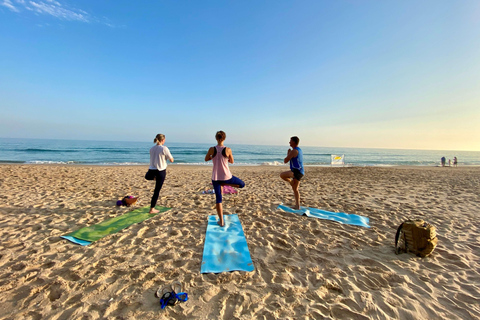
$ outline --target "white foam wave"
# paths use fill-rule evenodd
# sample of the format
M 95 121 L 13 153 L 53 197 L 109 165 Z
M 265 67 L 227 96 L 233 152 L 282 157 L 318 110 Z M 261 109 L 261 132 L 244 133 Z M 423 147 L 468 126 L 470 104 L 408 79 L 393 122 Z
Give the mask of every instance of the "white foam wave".
M 277 161 L 272 161 L 274 162 L 264 162 L 260 165 L 267 166 L 277 166 L 286 165 L 282 163 Z
M 210 166 L 213 164 L 210 162 L 201 162 L 183 163 L 184 162 L 180 163 L 176 162 L 171 164 L 170 163 L 167 165 L 178 166 L 186 166 L 184 165 L 193 166 Z
M 70 161 L 28 161 L 25 163 L 30 164 L 74 164 L 78 162 Z

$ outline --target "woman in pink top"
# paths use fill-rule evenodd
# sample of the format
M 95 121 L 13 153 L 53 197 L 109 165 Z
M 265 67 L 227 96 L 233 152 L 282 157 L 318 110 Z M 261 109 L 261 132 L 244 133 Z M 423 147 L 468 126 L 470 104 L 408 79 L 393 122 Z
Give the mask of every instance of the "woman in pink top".
M 228 163 L 234 163 L 234 160 L 232 152 L 230 148 L 224 146 L 224 142 L 226 138 L 226 134 L 222 131 L 218 131 L 215 137 L 217 141 L 217 146 L 210 148 L 205 157 L 205 161 L 210 161 L 211 159 L 213 163 L 212 178 L 212 183 L 215 191 L 216 201 L 216 208 L 219 219 L 218 224 L 223 227 L 224 225 L 222 201 L 222 186 L 228 185 L 235 187 L 242 188 L 246 185 L 242 180 L 232 175 L 228 167 Z

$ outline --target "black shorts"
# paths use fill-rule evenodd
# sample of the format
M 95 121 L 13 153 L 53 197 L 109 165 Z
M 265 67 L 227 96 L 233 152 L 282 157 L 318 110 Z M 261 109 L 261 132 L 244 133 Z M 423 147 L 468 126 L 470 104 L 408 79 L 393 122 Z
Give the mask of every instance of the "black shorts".
M 294 175 L 294 179 L 298 180 L 299 182 L 303 177 L 304 175 L 299 171 L 301 170 L 296 169 L 292 169 L 293 175 Z

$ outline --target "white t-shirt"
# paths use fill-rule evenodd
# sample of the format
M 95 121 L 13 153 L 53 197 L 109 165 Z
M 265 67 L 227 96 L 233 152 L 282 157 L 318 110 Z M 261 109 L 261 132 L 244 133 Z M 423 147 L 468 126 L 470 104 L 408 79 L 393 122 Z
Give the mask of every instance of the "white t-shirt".
M 166 159 L 173 160 L 173 158 L 169 150 L 166 146 L 158 145 L 154 145 L 150 150 L 150 164 L 149 169 L 155 169 L 161 171 L 166 169 L 167 168 L 167 164 Z

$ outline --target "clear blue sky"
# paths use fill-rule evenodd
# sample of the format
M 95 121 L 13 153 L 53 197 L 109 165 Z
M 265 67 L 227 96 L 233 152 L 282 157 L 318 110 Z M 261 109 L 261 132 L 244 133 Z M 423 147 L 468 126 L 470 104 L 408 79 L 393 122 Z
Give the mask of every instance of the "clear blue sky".
M 288 145 L 289 136 L 298 135 L 303 145 L 331 147 L 369 147 L 480 151 L 480 1 L 320 1 L 144 1 L 0 0 L 0 137 L 85 139 L 90 140 L 151 141 L 157 133 L 164 133 L 171 142 L 213 142 L 216 130 L 227 131 L 227 143 Z

